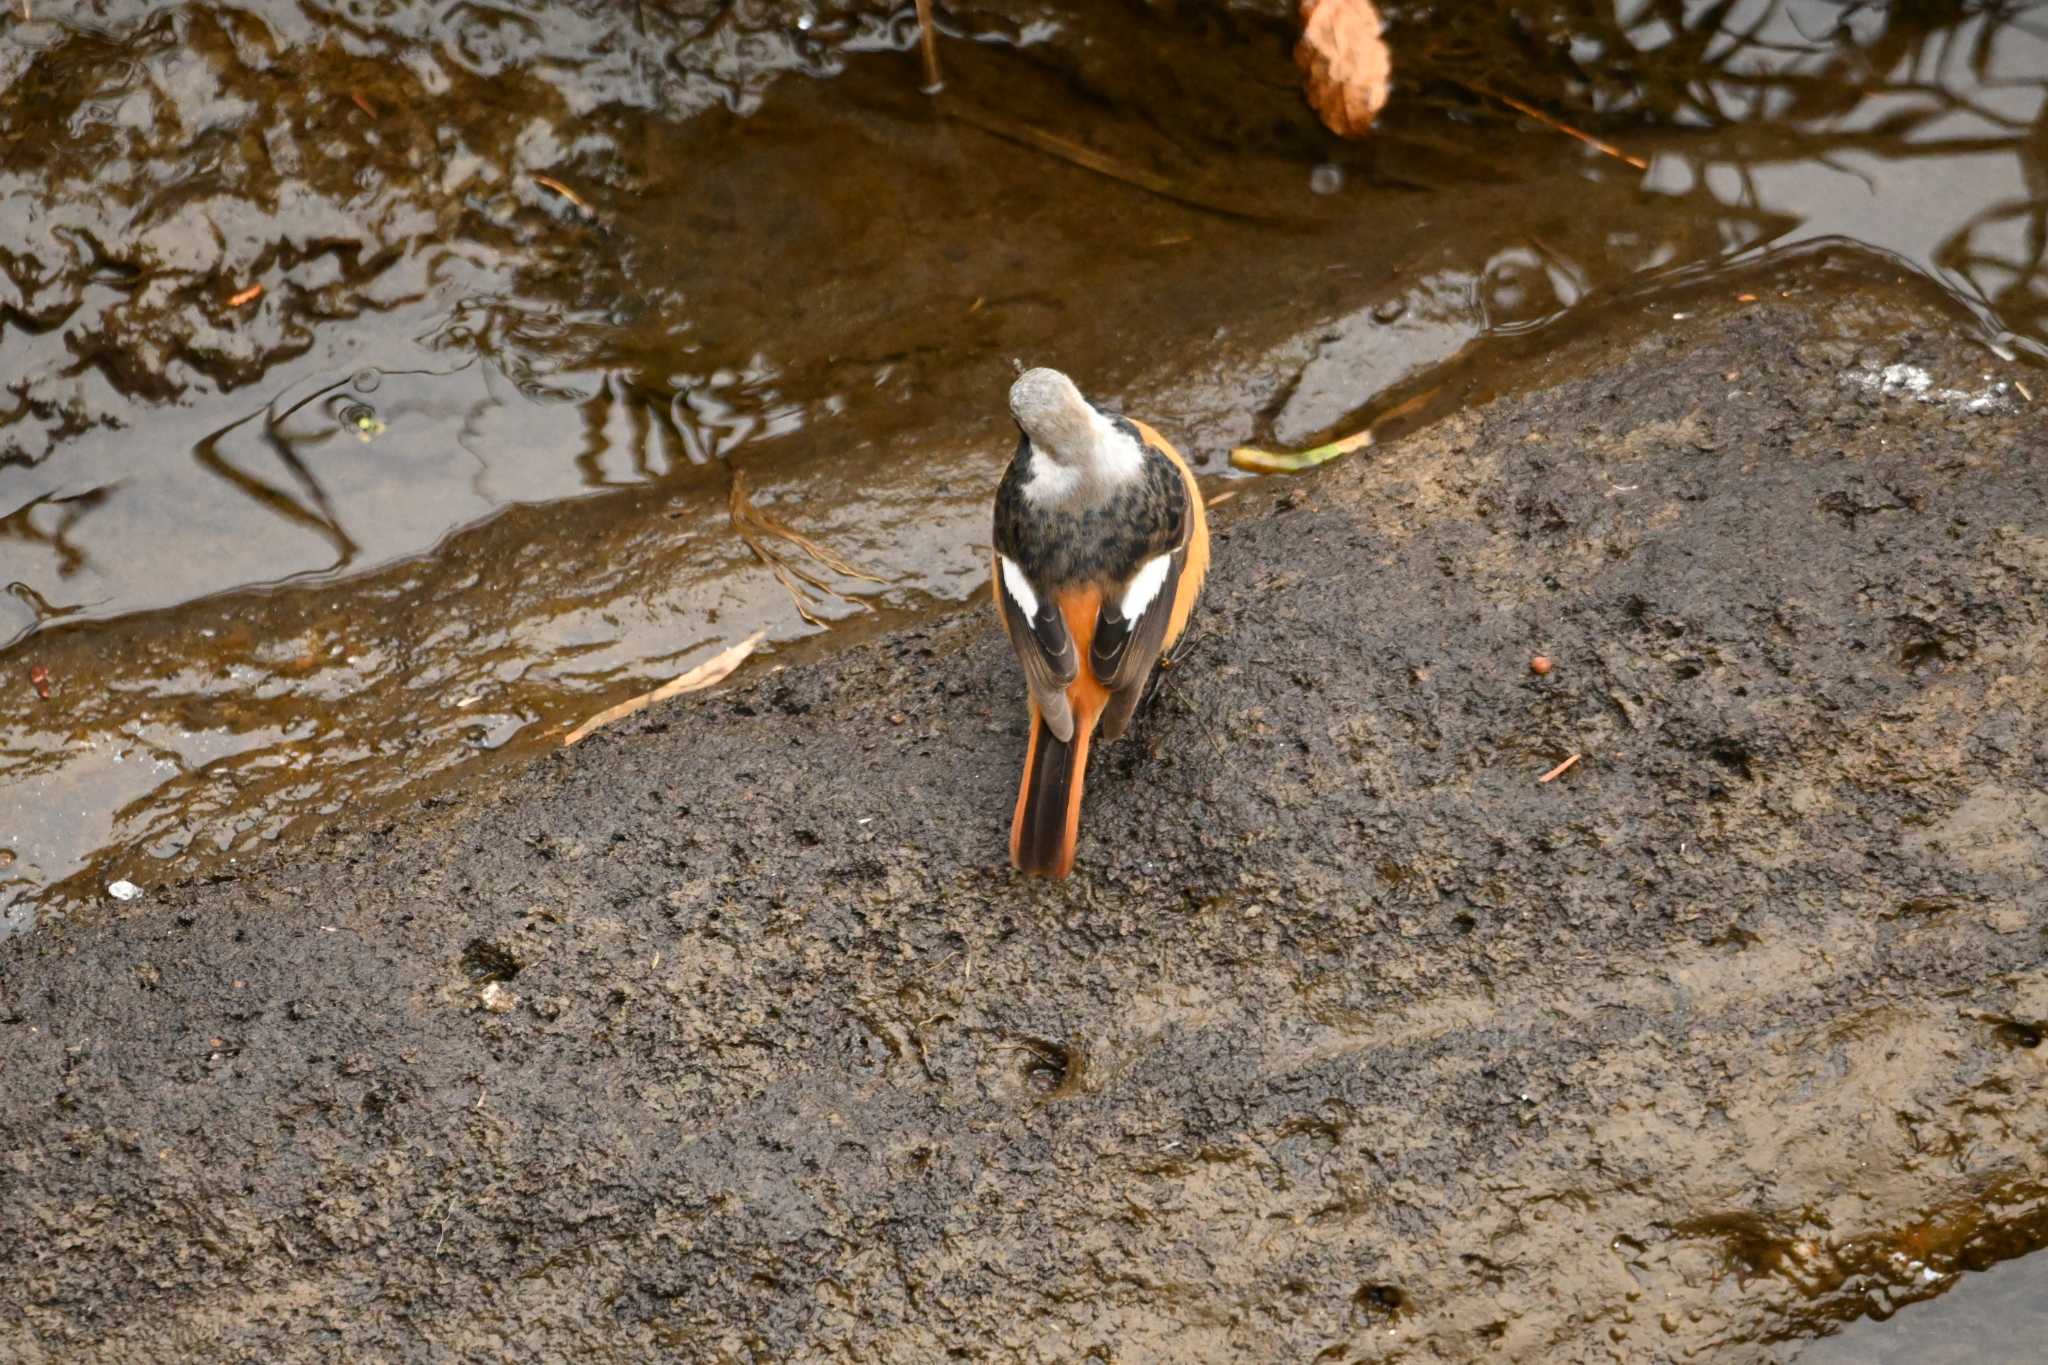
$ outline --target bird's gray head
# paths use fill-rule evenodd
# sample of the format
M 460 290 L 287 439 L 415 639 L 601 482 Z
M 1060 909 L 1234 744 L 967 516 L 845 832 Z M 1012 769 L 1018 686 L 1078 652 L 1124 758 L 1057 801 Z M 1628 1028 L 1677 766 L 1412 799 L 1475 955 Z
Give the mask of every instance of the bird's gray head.
M 1096 415 L 1072 381 L 1058 370 L 1040 367 L 1024 372 L 1013 384 L 1008 397 L 1012 415 L 1036 449 L 1061 464 L 1078 465 L 1087 462 L 1097 442 Z

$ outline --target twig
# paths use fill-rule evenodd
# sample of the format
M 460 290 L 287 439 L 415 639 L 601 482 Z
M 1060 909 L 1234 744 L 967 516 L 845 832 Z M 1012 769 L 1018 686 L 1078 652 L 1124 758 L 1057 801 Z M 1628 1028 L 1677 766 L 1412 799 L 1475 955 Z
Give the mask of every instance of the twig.
M 1580 761 L 1581 754 L 1575 752 L 1555 767 L 1537 779 L 1539 784 L 1547 784 L 1557 778 Z
M 260 282 L 232 295 L 228 301 L 229 308 L 239 308 L 260 298 L 264 292 L 264 287 Z
M 936 28 L 930 0 L 916 0 L 916 9 L 920 28 L 922 54 L 926 78 L 925 93 L 935 93 L 944 87 L 936 47 Z

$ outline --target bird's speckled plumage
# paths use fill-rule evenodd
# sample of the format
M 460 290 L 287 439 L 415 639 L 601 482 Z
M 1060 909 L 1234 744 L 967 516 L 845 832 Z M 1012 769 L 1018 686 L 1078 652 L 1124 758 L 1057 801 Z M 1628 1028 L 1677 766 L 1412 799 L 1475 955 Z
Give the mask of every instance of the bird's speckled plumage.
M 1023 434 L 997 491 L 994 512 L 994 597 L 1026 676 L 1032 715 L 1031 742 L 1013 823 L 1011 860 L 1024 870 L 1064 877 L 1072 866 L 1087 751 L 1097 722 L 1110 740 L 1123 734 L 1160 656 L 1184 628 L 1207 567 L 1208 541 L 1201 496 L 1191 472 L 1169 443 L 1149 426 L 1095 410 L 1063 374 L 1033 369 L 1013 385 L 1011 405 Z

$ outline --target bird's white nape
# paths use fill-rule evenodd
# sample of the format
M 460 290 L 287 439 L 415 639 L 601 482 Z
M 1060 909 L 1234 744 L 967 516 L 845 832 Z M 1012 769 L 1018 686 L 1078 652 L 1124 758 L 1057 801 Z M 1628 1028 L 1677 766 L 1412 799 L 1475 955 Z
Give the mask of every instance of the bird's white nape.
M 1028 474 L 1020 490 L 1026 498 L 1035 503 L 1063 503 L 1072 496 L 1082 481 L 1081 472 L 1073 467 L 1062 464 L 1042 453 L 1034 446 Z
M 1112 480 L 1122 482 L 1141 476 L 1144 465 L 1144 451 L 1139 441 L 1099 412 L 1090 409 L 1095 436 L 1094 453 L 1099 468 Z
M 1170 567 L 1170 555 L 1159 555 L 1143 565 L 1130 581 L 1125 591 L 1119 610 L 1125 621 L 1135 621 L 1151 605 L 1163 585 Z

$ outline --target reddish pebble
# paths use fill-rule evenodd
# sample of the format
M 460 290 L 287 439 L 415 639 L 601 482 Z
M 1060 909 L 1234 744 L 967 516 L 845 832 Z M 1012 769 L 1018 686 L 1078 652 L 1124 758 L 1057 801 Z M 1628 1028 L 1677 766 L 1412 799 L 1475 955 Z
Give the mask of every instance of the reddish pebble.
M 41 699 L 48 699 L 50 695 L 48 680 L 49 675 L 46 667 L 37 664 L 29 670 L 29 678 Z
M 1540 655 L 1532 658 L 1530 662 L 1531 671 L 1540 676 L 1546 675 L 1551 671 L 1552 665 L 1549 658 Z

